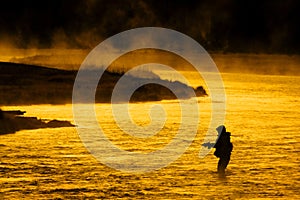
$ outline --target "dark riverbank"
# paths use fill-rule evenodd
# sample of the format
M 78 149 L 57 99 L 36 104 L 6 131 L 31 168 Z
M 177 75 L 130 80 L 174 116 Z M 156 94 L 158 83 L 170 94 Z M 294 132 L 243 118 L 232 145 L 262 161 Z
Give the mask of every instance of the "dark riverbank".
M 73 70 L 63 70 L 31 65 L 19 64 L 3 62 L 0 62 L 0 105 L 19 105 L 42 104 L 64 104 L 72 102 L 72 95 L 73 85 L 76 77 L 77 71 Z M 167 88 L 157 84 L 148 84 L 139 88 L 132 96 L 131 101 L 135 102 L 152 101 L 156 101 L 176 98 L 174 94 Z M 111 101 L 111 95 L 115 85 L 124 74 L 120 72 L 111 72 L 105 71 L 101 79 L 100 79 L 96 94 L 95 101 L 97 103 L 107 103 Z M 194 90 L 197 96 L 203 96 L 207 95 L 205 90 L 201 87 L 194 89 L 178 81 L 173 82 L 159 79 L 159 83 L 165 83 L 165 85 L 169 85 L 174 87 L 184 94 L 189 90 Z M 132 81 L 140 81 L 144 78 L 132 77 Z M 189 92 L 185 97 L 192 97 Z

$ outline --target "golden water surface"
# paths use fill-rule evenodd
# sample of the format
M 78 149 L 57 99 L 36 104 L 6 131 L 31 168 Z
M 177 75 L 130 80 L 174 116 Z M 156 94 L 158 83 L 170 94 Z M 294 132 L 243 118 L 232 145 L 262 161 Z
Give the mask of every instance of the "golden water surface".
M 0 135 L 0 199 L 67 199 L 100 198 L 177 199 L 234 199 L 267 198 L 300 199 L 300 148 L 299 139 L 300 116 L 299 105 L 300 77 L 294 76 L 275 76 L 236 74 L 222 74 L 226 90 L 227 102 L 225 126 L 232 134 L 232 140 L 234 147 L 231 159 L 227 169 L 225 178 L 219 178 L 216 172 L 217 160 L 212 151 L 205 158 L 199 158 L 199 151 L 210 120 L 210 102 L 209 97 L 198 98 L 201 116 L 196 137 L 189 149 L 177 160 L 166 167 L 153 172 L 136 174 L 132 173 L 126 173 L 110 168 L 96 160 L 85 148 L 78 135 L 75 128 L 65 128 L 30 130 L 20 131 L 14 134 Z M 97 104 L 96 107 L 99 123 L 107 135 L 114 144 L 125 150 L 140 152 L 150 152 L 161 148 L 172 140 L 177 131 L 180 124 L 180 109 L 176 101 L 165 101 L 160 103 L 165 109 L 167 114 L 167 120 L 161 132 L 149 139 L 138 139 L 128 140 L 128 136 L 120 131 L 111 117 L 109 104 Z M 30 106 L 20 106 L 2 107 L 2 109 L 19 109 L 27 111 L 26 116 L 36 116 L 43 119 L 61 119 L 73 121 L 72 105 L 34 105 Z M 148 111 L 152 102 L 131 104 L 131 117 L 137 125 L 146 125 L 151 123 Z M 86 116 L 87 121 L 93 116 Z

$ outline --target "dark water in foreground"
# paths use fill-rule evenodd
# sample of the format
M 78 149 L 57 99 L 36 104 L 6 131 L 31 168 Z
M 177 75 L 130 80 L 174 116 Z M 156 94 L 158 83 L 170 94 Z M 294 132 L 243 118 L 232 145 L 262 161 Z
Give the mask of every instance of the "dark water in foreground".
M 75 128 L 45 129 L 25 131 L 21 131 L 14 134 L 0 136 L 0 199 L 56 199 L 110 198 L 191 199 L 244 199 L 267 198 L 300 199 L 300 137 L 299 133 L 300 121 L 299 101 L 300 77 L 284 76 L 263 76 L 232 74 L 223 74 L 227 97 L 226 126 L 232 133 L 232 140 L 234 147 L 226 178 L 219 178 L 216 172 L 217 159 L 213 155 L 213 151 L 203 159 L 198 157 L 200 147 L 204 133 L 209 122 L 209 102 L 206 98 L 200 99 L 202 119 L 196 139 L 188 150 L 176 161 L 166 167 L 154 172 L 138 174 L 123 173 L 110 168 L 98 162 L 84 147 L 77 133 Z M 165 143 L 172 139 L 169 135 L 176 131 L 177 123 L 176 119 L 180 113 L 174 106 L 175 102 L 163 102 L 164 108 L 173 110 L 170 116 L 172 123 L 166 123 L 167 127 L 160 140 L 154 140 L 147 144 L 134 146 L 123 137 L 118 138 L 118 132 L 109 117 L 104 119 L 99 116 L 99 120 L 105 129 L 109 130 L 116 144 L 127 150 L 147 151 L 151 148 L 159 148 L 164 144 L 157 144 L 158 141 Z M 36 116 L 47 119 L 63 119 L 72 120 L 72 105 L 57 106 L 41 105 L 37 106 L 6 107 L 2 109 L 10 109 L 14 108 L 27 110 L 27 116 Z M 146 113 L 140 111 L 148 108 L 150 104 L 134 104 L 132 109 L 135 122 L 139 124 L 148 123 L 149 119 Z M 104 111 L 109 111 L 109 105 L 98 104 L 97 109 Z

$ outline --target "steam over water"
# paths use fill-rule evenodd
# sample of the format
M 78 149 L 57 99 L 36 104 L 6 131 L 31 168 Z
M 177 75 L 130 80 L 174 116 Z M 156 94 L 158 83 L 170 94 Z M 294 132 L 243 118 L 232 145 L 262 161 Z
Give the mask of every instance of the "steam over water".
M 232 140 L 234 147 L 231 159 L 224 179 L 219 178 L 216 172 L 217 159 L 213 156 L 213 150 L 203 159 L 198 157 L 199 151 L 210 120 L 210 108 L 211 104 L 208 97 L 199 98 L 201 118 L 197 135 L 191 146 L 178 160 L 166 167 L 154 172 L 138 174 L 129 174 L 114 170 L 100 163 L 86 150 L 77 133 L 75 128 L 42 129 L 22 131 L 12 134 L 0 136 L 0 199 L 24 198 L 31 199 L 63 198 L 68 199 L 73 198 L 141 198 L 165 199 L 184 198 L 207 199 L 246 198 L 275 198 L 296 199 L 300 198 L 300 137 L 299 133 L 300 121 L 299 103 L 300 77 L 294 76 L 275 76 L 236 74 L 222 74 L 224 81 L 227 96 L 226 127 L 232 134 Z M 180 124 L 180 109 L 176 101 L 165 101 L 160 102 L 166 111 L 168 119 L 162 131 L 149 140 L 132 140 L 118 129 L 110 115 L 110 104 L 97 104 L 96 108 L 99 122 L 107 135 L 114 144 L 125 150 L 145 153 L 159 149 L 172 140 Z M 44 119 L 61 119 L 72 120 L 72 105 L 40 105 L 32 106 L 1 107 L 3 110 L 12 109 L 27 110 L 27 116 L 37 116 Z M 136 124 L 143 125 L 151 123 L 148 113 L 151 103 L 131 104 L 131 115 Z M 94 127 L 87 127 L 88 132 Z M 92 116 L 86 116 L 87 121 Z

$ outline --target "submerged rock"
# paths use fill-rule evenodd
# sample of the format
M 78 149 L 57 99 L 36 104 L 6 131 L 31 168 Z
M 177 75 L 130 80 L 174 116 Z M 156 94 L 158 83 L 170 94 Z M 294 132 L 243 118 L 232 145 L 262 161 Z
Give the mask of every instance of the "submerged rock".
M 0 134 L 2 134 L 15 133 L 16 131 L 23 130 L 33 129 L 48 128 L 70 127 L 74 127 L 75 126 L 68 121 L 52 120 L 48 122 L 45 121 L 37 118 L 38 117 L 29 117 L 19 116 L 24 114 L 26 112 L 22 111 L 4 111 L 0 110 Z
M 197 97 L 205 96 L 209 95 L 205 92 L 207 91 L 202 87 L 204 86 L 199 86 L 195 89 L 194 90 L 194 91 Z

